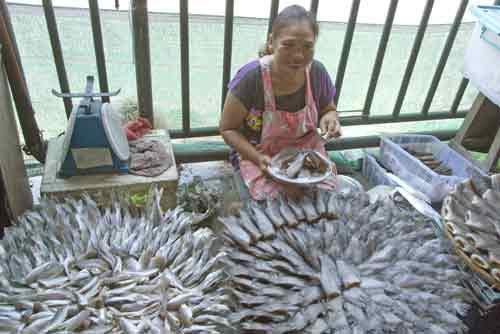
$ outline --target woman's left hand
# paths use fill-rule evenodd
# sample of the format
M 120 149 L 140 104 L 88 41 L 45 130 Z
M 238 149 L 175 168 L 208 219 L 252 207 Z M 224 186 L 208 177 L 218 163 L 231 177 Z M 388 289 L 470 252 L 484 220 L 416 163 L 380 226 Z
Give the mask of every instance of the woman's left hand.
M 330 110 L 323 115 L 320 120 L 320 128 L 322 133 L 326 133 L 326 137 L 327 139 L 340 137 L 341 135 L 341 128 L 338 116 L 335 110 Z

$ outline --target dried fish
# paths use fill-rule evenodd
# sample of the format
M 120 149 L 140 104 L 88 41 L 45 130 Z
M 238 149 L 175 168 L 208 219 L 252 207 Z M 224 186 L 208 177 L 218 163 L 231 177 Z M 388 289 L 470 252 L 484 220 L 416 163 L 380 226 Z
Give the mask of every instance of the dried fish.
M 267 205 L 265 209 L 265 212 L 275 227 L 275 228 L 279 228 L 285 224 L 285 218 L 282 217 L 280 213 L 280 205 L 278 201 L 276 200 L 270 199 L 267 201 Z
M 0 243 L 0 332 L 37 333 L 173 333 L 182 332 L 201 333 L 219 333 L 228 323 L 217 319 L 227 313 L 230 299 L 227 291 L 218 289 L 226 278 L 221 269 L 226 253 L 214 251 L 215 235 L 207 228 L 192 231 L 191 218 L 179 208 L 162 212 L 158 204 L 161 191 L 155 191 L 144 215 L 132 217 L 120 198 L 101 211 L 88 195 L 79 201 L 69 198 L 61 204 L 45 198 L 37 210 L 28 212 L 6 230 L 5 238 Z M 242 234 L 240 242 L 250 243 L 248 234 L 231 225 L 234 221 L 226 221 L 226 228 Z M 194 324 L 193 305 L 203 305 L 196 313 L 197 318 L 205 316 L 203 324 Z M 4 319 L 5 307 L 10 318 Z
M 407 152 L 413 156 L 435 172 L 442 175 L 452 175 L 453 172 L 451 168 L 448 167 L 441 162 L 435 158 L 433 154 L 429 152 L 422 152 L 413 150 L 408 148 L 404 148 Z
M 328 166 L 324 158 L 320 157 L 318 152 L 310 150 L 299 150 L 291 148 L 282 151 L 273 158 L 271 162 L 271 168 L 274 173 L 283 175 L 290 179 L 316 177 L 324 175 L 328 168 Z
M 260 206 L 255 203 L 251 203 L 250 207 L 254 215 L 254 221 L 258 227 L 258 228 L 261 233 L 263 238 L 266 239 L 273 237 L 275 233 L 275 230 L 272 223 L 267 216 Z
M 225 262 L 232 293 L 236 297 L 239 307 L 231 311 L 228 319 L 239 333 L 383 333 L 387 332 L 404 333 L 430 333 L 429 328 L 451 333 L 461 329 L 465 325 L 449 316 L 454 310 L 471 304 L 471 296 L 462 292 L 460 272 L 455 269 L 457 258 L 449 254 L 447 245 L 436 236 L 430 222 L 407 207 L 397 205 L 391 196 L 370 204 L 366 193 L 331 193 L 324 196 L 317 195 L 297 202 L 291 199 L 280 199 L 280 207 L 290 208 L 297 221 L 289 225 L 288 210 L 278 210 L 287 223 L 280 226 L 269 239 L 259 241 L 247 250 L 241 250 L 234 243 L 226 242 L 223 247 L 224 252 L 231 254 Z M 430 305 L 439 305 L 444 312 L 434 312 Z M 340 217 L 333 221 L 327 217 Z M 464 245 L 469 242 L 463 237 Z
M 485 270 L 489 270 L 490 269 L 490 265 L 488 261 L 482 256 L 479 254 L 472 254 L 471 257 L 471 261 L 478 266 Z
M 337 269 L 334 261 L 327 255 L 323 255 L 320 257 L 321 265 L 321 274 L 320 278 L 321 282 L 321 286 L 323 289 L 327 298 L 334 298 L 340 295 L 341 292 L 339 286 L 339 282 L 340 280 L 337 273 Z
M 342 282 L 342 285 L 344 289 L 349 289 L 360 285 L 361 281 L 359 277 L 359 274 L 357 274 L 355 269 L 344 261 L 342 260 L 337 260 L 336 262 L 338 273 Z
M 493 268 L 491 271 L 491 273 L 498 285 L 499 283 L 500 285 L 500 269 L 496 268 Z

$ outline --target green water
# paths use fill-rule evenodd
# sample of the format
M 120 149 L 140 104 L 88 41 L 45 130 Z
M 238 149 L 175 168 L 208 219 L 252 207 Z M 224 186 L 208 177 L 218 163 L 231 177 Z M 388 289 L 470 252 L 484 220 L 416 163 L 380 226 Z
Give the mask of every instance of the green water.
M 47 139 L 64 131 L 66 120 L 62 101 L 49 93 L 52 88 L 59 90 L 59 86 L 42 7 L 32 6 L 9 5 L 10 12 L 39 126 Z M 218 125 L 221 101 L 224 22 L 222 17 L 197 17 L 191 17 L 189 22 L 190 106 L 192 127 Z M 181 88 L 179 20 L 177 15 L 156 13 L 149 15 L 153 95 L 155 111 L 166 115 L 171 129 L 181 127 Z M 97 76 L 93 42 L 89 16 L 87 10 L 55 8 L 57 23 L 71 91 L 82 91 L 86 74 Z M 108 75 L 110 89 L 122 88 L 121 97 L 136 97 L 135 67 L 133 61 L 131 33 L 128 14 L 124 12 L 102 11 L 101 18 Z M 339 110 L 360 110 L 363 106 L 382 30 L 382 25 L 358 25 L 355 32 L 339 104 Z M 392 113 L 417 28 L 413 26 L 395 26 L 391 34 L 372 106 L 371 113 L 377 115 Z M 428 27 L 402 109 L 401 113 L 414 113 L 420 111 L 450 27 L 439 25 Z M 460 69 L 464 50 L 473 25 L 469 23 L 462 24 L 429 112 L 449 111 L 461 78 Z M 242 64 L 256 57 L 257 51 L 264 41 L 267 28 L 267 20 L 235 18 L 233 35 L 232 76 Z M 344 23 L 321 22 L 320 27 L 321 31 L 317 45 L 316 58 L 324 62 L 334 81 L 346 27 Z M 345 131 L 351 135 L 364 134 L 368 131 L 413 131 L 457 128 L 461 120 L 452 120 L 350 128 Z M 459 109 L 466 109 L 470 106 L 477 91 L 469 85 L 463 98 Z

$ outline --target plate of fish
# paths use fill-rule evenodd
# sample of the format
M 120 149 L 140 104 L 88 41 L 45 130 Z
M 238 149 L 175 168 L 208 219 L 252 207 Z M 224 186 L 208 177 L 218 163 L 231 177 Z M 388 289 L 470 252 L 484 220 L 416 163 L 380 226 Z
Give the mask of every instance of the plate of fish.
M 271 163 L 268 168 L 270 176 L 279 181 L 292 184 L 301 185 L 312 185 L 323 181 L 327 178 L 332 175 L 332 164 L 327 157 L 313 150 L 301 150 L 294 148 L 288 148 L 283 150 L 272 158 Z

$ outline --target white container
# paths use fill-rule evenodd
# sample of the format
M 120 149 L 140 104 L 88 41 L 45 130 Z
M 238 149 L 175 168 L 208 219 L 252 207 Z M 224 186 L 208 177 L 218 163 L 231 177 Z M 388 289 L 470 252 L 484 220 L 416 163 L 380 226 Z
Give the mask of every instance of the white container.
M 486 175 L 483 171 L 467 160 L 448 146 L 433 136 L 425 135 L 395 135 L 391 136 L 386 136 L 381 139 L 380 150 L 381 162 L 396 175 L 415 189 L 421 192 L 425 195 L 433 202 L 441 202 L 454 185 L 465 179 L 477 174 Z M 452 176 L 441 175 L 433 171 L 420 161 L 404 150 L 403 148 L 431 154 L 445 166 L 452 170 Z
M 381 185 L 385 185 L 395 187 L 399 186 L 397 183 L 386 175 L 386 170 L 381 166 L 378 163 L 374 157 L 366 153 L 363 159 L 362 171 L 362 175 L 366 177 L 370 184 L 374 186 Z
M 492 102 L 500 107 L 500 6 L 473 6 L 471 10 L 474 15 L 479 18 L 464 55 L 464 63 L 462 71 L 465 78 L 468 78 L 475 87 Z

